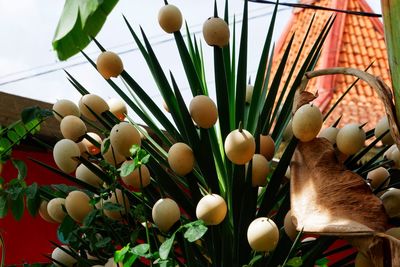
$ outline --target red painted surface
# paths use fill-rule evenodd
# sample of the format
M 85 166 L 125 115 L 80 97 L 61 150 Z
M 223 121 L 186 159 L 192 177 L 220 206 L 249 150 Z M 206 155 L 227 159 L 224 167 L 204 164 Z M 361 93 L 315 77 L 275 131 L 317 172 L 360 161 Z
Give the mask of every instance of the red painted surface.
M 42 262 L 48 262 L 47 258 L 42 255 L 52 253 L 53 247 L 49 240 L 53 241 L 57 241 L 56 233 L 58 224 L 52 224 L 45 221 L 38 215 L 35 218 L 31 217 L 26 210 L 23 217 L 20 221 L 15 221 L 10 212 L 4 219 L 0 219 L 0 230 L 5 242 L 5 265 L 17 264 L 19 265 L 25 262 L 29 263 Z M 24 160 L 27 165 L 27 176 L 26 181 L 28 185 L 34 182 L 42 185 L 47 184 L 54 184 L 59 183 L 70 184 L 69 182 L 44 168 L 34 163 L 27 158 L 31 157 L 55 167 L 51 153 L 15 150 L 12 156 L 16 159 Z M 1 176 L 7 181 L 16 177 L 17 173 L 16 169 L 12 166 L 11 162 L 7 162 L 4 167 Z

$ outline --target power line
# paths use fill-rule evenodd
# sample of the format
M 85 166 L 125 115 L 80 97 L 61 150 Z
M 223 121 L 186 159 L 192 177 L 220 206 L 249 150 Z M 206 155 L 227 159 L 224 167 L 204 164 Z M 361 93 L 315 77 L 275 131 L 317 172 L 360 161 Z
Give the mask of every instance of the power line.
M 13 79 L 4 82 L 0 82 L 0 86 L 2 86 L 13 83 L 41 76 L 61 70 L 89 63 L 87 60 L 82 60 L 74 63 L 64 64 L 62 62 L 58 62 L 50 64 L 44 65 L 30 69 L 6 75 L 0 78 L 7 77 L 17 75 L 21 73 L 33 71 L 44 67 L 48 67 L 55 66 L 55 67 L 32 74 Z M 273 14 L 273 11 L 269 11 L 264 13 L 250 17 L 249 16 L 249 21 Z M 160 45 L 174 40 L 174 38 L 168 38 L 152 43 L 152 46 Z M 132 52 L 139 50 L 139 48 L 135 47 L 118 52 L 118 54 L 124 54 Z M 279 12 L 292 9 L 290 8 L 282 8 L 278 9 L 278 13 Z M 200 29 L 196 31 L 190 33 L 192 34 L 197 34 L 203 31 Z M 154 36 L 153 40 L 165 34 Z M 235 23 L 239 23 L 243 21 L 240 19 L 235 21 Z M 201 26 L 203 24 L 198 24 L 193 27 Z M 125 45 L 120 45 L 115 47 L 121 47 Z

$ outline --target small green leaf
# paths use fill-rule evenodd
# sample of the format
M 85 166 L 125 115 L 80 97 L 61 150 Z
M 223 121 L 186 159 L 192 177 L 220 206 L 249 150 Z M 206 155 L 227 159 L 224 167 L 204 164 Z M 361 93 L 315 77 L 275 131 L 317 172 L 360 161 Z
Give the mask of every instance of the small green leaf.
M 120 174 L 121 177 L 125 177 L 132 173 L 135 169 L 136 167 L 135 161 L 130 161 L 126 162 L 119 168 Z
M 150 248 L 149 244 L 145 243 L 146 244 L 140 244 L 136 246 L 134 248 L 133 247 L 131 251 L 134 255 L 135 254 L 139 256 L 145 256 L 149 250 Z
M 140 162 L 147 154 L 147 152 L 145 150 L 141 149 L 140 148 L 137 152 L 137 157 L 139 160 Z
M 29 131 L 30 131 L 31 134 L 34 134 L 38 132 L 39 130 L 40 132 L 40 121 L 37 119 L 35 119 L 25 124 L 25 128 Z
M 61 192 L 65 194 L 67 194 L 71 191 L 70 187 L 64 184 L 55 184 L 53 185 L 52 185 L 56 190 Z
M 38 189 L 38 187 L 37 183 L 33 183 L 28 187 L 27 188 L 25 192 L 26 196 L 26 203 L 28 211 L 29 212 L 31 216 L 36 216 L 40 206 L 41 200 Z
M 65 244 L 69 244 L 69 239 L 71 234 L 75 229 L 79 227 L 79 226 L 71 217 L 67 215 L 62 222 L 58 228 L 57 233 L 58 238 L 60 242 Z
M 195 224 L 190 227 L 185 231 L 184 236 L 189 242 L 193 242 L 199 239 L 207 232 L 208 228 L 202 224 Z
M 7 215 L 8 211 L 8 203 L 7 196 L 6 194 L 2 194 L 1 196 L 0 194 L 0 218 L 4 218 Z
M 289 259 L 286 265 L 287 266 L 295 267 L 299 267 L 302 266 L 303 262 L 301 258 L 302 257 L 296 257 Z
M 26 124 L 31 122 L 35 120 L 40 117 L 40 108 L 36 106 L 32 107 L 29 107 L 24 109 L 21 113 L 21 118 L 23 123 Z
M 17 134 L 21 137 L 22 137 L 26 134 L 26 130 L 22 123 L 23 122 L 20 122 L 16 124 L 13 128 Z
M 12 200 L 16 200 L 22 192 L 23 190 L 23 188 L 17 183 L 14 182 L 19 180 L 14 179 L 8 184 L 10 185 L 14 185 L 6 190 L 6 191 L 9 195 L 9 198 Z
M 35 183 L 31 184 L 31 185 L 27 187 L 25 192 L 26 196 L 28 199 L 33 198 L 37 195 L 38 191 L 38 187 L 37 183 Z
M 107 246 L 112 240 L 110 237 L 106 237 L 104 238 L 99 241 L 95 243 L 95 247 L 98 248 L 103 248 Z
M 111 211 L 121 211 L 125 209 L 120 205 L 121 204 L 109 202 L 105 202 L 103 205 L 103 209 Z
M 140 146 L 139 146 L 136 144 L 134 144 L 130 149 L 130 151 L 129 149 L 131 155 L 134 156 L 132 155 L 136 155 L 136 153 L 140 150 Z
M 119 0 L 109 0 L 105 1 L 93 0 L 67 0 L 65 3 L 60 20 L 59 20 L 52 44 L 57 53 L 59 60 L 65 60 L 74 55 L 87 46 L 91 40 L 90 36 L 96 36 L 105 22 L 108 15 L 117 3 Z
M 9 130 L 7 133 L 7 137 L 15 144 L 19 144 L 20 140 L 20 138 L 18 134 L 13 130 Z
M 11 210 L 14 217 L 18 222 L 22 217 L 24 212 L 24 196 L 22 192 L 21 192 L 16 199 L 11 202 Z
M 137 239 L 139 235 L 139 230 L 135 229 L 137 230 L 133 230 L 131 233 L 130 240 L 131 243 L 136 243 Z
M 159 249 L 160 258 L 163 260 L 165 260 L 167 259 L 171 249 L 172 249 L 174 240 L 175 239 L 175 235 L 174 233 L 171 237 L 163 242 Z
M 10 149 L 12 145 L 10 141 L 6 138 L 0 138 L 0 155 L 7 154 L 5 153 L 10 154 L 11 154 L 11 150 Z
M 328 267 L 329 259 L 325 257 L 324 258 L 318 259 L 315 263 L 317 266 L 322 267 Z
M 120 250 L 115 251 L 114 256 L 114 262 L 118 263 L 119 262 L 123 261 L 126 254 L 129 250 L 130 248 L 130 244 L 128 244 Z
M 108 150 L 110 146 L 111 142 L 109 138 L 108 138 L 104 141 L 103 146 L 101 150 L 101 154 L 105 154 Z
M 141 159 L 141 163 L 143 164 L 147 164 L 149 161 L 151 155 L 149 154 L 145 156 Z
M 132 256 L 131 254 L 128 260 L 125 260 L 123 267 L 129 267 L 133 266 L 133 264 L 138 258 L 138 256 L 134 254 Z
M 83 223 L 84 226 L 90 226 L 94 221 L 96 217 L 99 212 L 99 210 L 95 209 L 93 210 L 84 218 Z
M 23 180 L 26 176 L 27 172 L 27 168 L 25 163 L 21 160 L 12 160 L 12 162 L 15 167 L 18 171 L 18 178 L 19 180 Z

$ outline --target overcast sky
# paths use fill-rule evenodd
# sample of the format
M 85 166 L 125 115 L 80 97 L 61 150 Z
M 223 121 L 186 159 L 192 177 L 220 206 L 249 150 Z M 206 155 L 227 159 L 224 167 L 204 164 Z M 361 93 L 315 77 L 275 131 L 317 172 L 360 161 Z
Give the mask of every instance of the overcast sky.
M 0 91 L 14 94 L 49 102 L 54 102 L 58 99 L 70 99 L 78 102 L 79 95 L 68 82 L 62 69 L 66 69 L 74 76 L 91 92 L 100 95 L 105 99 L 117 96 L 99 75 L 80 55 L 76 56 L 65 62 L 59 62 L 52 48 L 51 43 L 56 26 L 64 4 L 63 0 L 0 0 L 0 26 L 2 38 L 0 45 Z M 163 0 L 151 1 L 129 0 L 120 0 L 97 38 L 107 49 L 120 53 L 127 71 L 144 87 L 159 105 L 162 101 L 148 70 L 123 21 L 121 14 L 124 14 L 137 30 L 139 24 L 143 27 L 153 46 L 154 50 L 165 70 L 172 70 L 184 95 L 188 99 L 190 94 L 179 59 L 175 43 L 170 35 L 163 32 L 158 25 L 157 18 L 158 11 L 163 4 Z M 268 27 L 273 6 L 269 5 L 249 3 L 249 56 L 248 69 L 249 75 L 253 75 L 258 64 L 258 60 Z M 201 31 L 202 23 L 213 14 L 213 0 L 170 0 L 169 2 L 179 7 L 192 32 L 198 32 L 197 37 L 202 38 Z M 292 9 L 285 7 L 280 7 L 275 35 L 276 39 L 290 16 Z M 231 15 L 236 14 L 237 18 L 241 18 L 242 13 L 243 1 L 239 0 L 229 1 Z M 99 52 L 96 47 L 90 46 L 85 50 L 95 60 Z M 211 53 L 212 49 L 205 44 L 203 48 L 207 60 L 212 64 Z M 368 0 L 375 12 L 380 13 L 380 1 Z M 212 68 L 209 68 L 208 81 L 213 82 Z M 221 14 L 224 1 L 218 0 Z M 49 73 L 41 75 L 44 71 Z

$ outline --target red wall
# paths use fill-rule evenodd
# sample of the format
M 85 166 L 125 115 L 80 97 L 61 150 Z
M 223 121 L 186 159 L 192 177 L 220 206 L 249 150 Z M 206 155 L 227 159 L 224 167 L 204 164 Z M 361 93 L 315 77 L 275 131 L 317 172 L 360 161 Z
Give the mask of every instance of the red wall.
M 5 265 L 26 263 L 45 262 L 49 260 L 42 255 L 44 254 L 50 254 L 53 249 L 52 245 L 48 240 L 57 241 L 56 233 L 58 224 L 52 224 L 45 221 L 38 215 L 33 219 L 25 209 L 24 217 L 18 222 L 12 217 L 11 212 L 3 219 L 0 219 L 0 230 L 5 242 Z M 16 159 L 24 160 L 27 166 L 27 176 L 26 181 L 28 185 L 34 182 L 41 184 L 51 184 L 62 183 L 69 184 L 69 182 L 53 173 L 29 160 L 29 157 L 37 159 L 50 165 L 55 166 L 51 153 L 38 152 L 15 150 L 12 155 Z M 6 162 L 1 175 L 6 181 L 16 177 L 17 172 L 10 162 Z

